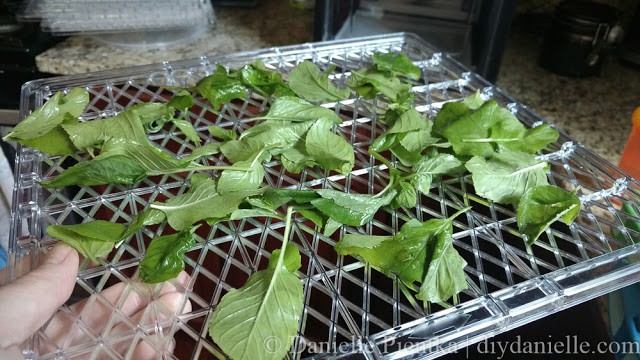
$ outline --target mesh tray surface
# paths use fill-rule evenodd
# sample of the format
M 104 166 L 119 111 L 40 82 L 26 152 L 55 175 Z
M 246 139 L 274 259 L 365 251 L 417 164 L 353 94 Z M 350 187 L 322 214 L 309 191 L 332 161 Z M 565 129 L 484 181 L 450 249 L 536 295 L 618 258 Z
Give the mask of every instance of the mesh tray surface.
M 433 184 L 430 195 L 420 197 L 418 207 L 390 212 L 381 211 L 372 222 L 358 228 L 344 227 L 327 239 L 300 215 L 295 218 L 291 241 L 299 247 L 303 260 L 299 275 L 304 286 L 304 306 L 299 331 L 289 354 L 292 359 L 342 354 L 351 359 L 395 359 L 432 358 L 635 282 L 640 269 L 634 258 L 640 247 L 629 243 L 640 235 L 624 227 L 625 221 L 640 221 L 620 211 L 620 204 L 629 204 L 639 214 L 640 184 L 562 132 L 559 140 L 538 155 L 550 163 L 549 182 L 571 190 L 577 188 L 584 207 L 573 225 L 555 224 L 531 247 L 526 247 L 517 229 L 513 207 L 490 203 L 475 194 L 469 177 L 446 179 Z M 150 301 L 158 297 L 159 289 L 137 282 L 137 265 L 152 237 L 171 232 L 165 225 L 145 227 L 97 264 L 82 263 L 74 296 L 103 306 L 110 315 L 106 329 L 99 331 L 84 322 L 86 314 L 65 304 L 56 314 L 74 326 L 62 340 L 49 337 L 46 325 L 24 345 L 24 356 L 35 359 L 120 358 L 129 356 L 135 344 L 146 339 L 162 353 L 174 335 L 177 340 L 175 354 L 163 353 L 164 358 L 214 359 L 222 353 L 207 335 L 207 323 L 216 304 L 229 289 L 242 286 L 251 273 L 265 267 L 269 254 L 280 246 L 285 223 L 273 219 L 249 218 L 198 228 L 199 243 L 186 254 L 186 270 L 192 278 L 186 286 L 173 282 L 192 306 L 192 311 L 176 316 L 159 305 L 149 305 L 142 318 L 133 320 L 120 309 L 125 297 L 137 295 Z M 260 58 L 270 67 L 286 75 L 299 62 L 308 58 L 324 69 L 335 64 L 334 81 L 343 85 L 351 70 L 367 66 L 374 51 L 405 52 L 422 70 L 422 83 L 414 87 L 416 108 L 432 119 L 445 102 L 456 101 L 478 91 L 509 109 L 528 127 L 544 122 L 537 114 L 410 33 L 277 48 L 112 71 L 40 80 L 29 83 L 23 88 L 22 118 L 58 91 L 80 86 L 89 90 L 91 101 L 83 116 L 84 121 L 112 115 L 135 103 L 166 100 L 173 94 L 160 85 L 191 86 L 202 77 L 212 73 L 217 63 L 236 68 Z M 113 185 L 44 190 L 36 182 L 54 177 L 71 163 L 88 159 L 83 153 L 69 157 L 49 156 L 24 146 L 19 150 L 8 275 L 11 280 L 26 271 L 16 265 L 19 259 L 34 266 L 55 240 L 43 234 L 50 224 L 69 224 L 98 219 L 127 223 L 152 201 L 162 201 L 188 190 L 187 174 L 150 177 L 133 186 Z M 353 258 L 338 256 L 332 246 L 344 233 L 393 234 L 407 219 L 445 218 L 467 205 L 473 208 L 454 221 L 454 245 L 465 260 L 468 288 L 448 304 L 423 304 L 395 278 L 389 278 Z M 334 109 L 345 122 L 335 130 L 353 144 L 357 162 L 350 176 L 310 169 L 296 175 L 287 173 L 278 162 L 265 163 L 265 184 L 273 187 L 302 189 L 331 188 L 362 193 L 378 193 L 388 181 L 387 168 L 367 154 L 368 144 L 384 130 L 375 115 L 387 105 L 380 99 L 369 100 L 354 98 L 324 106 Z M 204 142 L 212 141 L 206 127 L 216 125 L 241 132 L 254 124 L 252 117 L 266 109 L 267 103 L 260 95 L 249 93 L 244 100 L 227 104 L 215 115 L 207 102 L 197 102 L 188 115 Z M 188 155 L 194 147 L 177 128 L 167 127 L 149 137 L 153 142 L 176 156 Z M 119 281 L 127 285 L 122 299 L 113 305 L 98 292 Z M 225 158 L 215 156 L 201 161 L 208 165 L 225 165 Z

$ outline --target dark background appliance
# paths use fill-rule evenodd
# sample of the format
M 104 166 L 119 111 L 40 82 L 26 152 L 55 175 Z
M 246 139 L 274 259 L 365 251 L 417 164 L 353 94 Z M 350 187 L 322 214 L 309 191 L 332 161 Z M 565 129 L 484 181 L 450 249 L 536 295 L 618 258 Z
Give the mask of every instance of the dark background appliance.
M 37 70 L 35 56 L 64 38 L 54 37 L 50 34 L 41 32 L 37 23 L 18 23 L 16 19 L 16 13 L 19 9 L 19 0 L 0 0 L 0 85 L 0 125 L 10 125 L 17 120 L 17 111 L 20 101 L 20 89 L 25 82 L 39 78 L 47 77 L 47 74 L 41 73 Z
M 516 1 L 510 0 L 315 0 L 314 39 L 317 41 L 401 31 L 413 32 L 457 59 L 491 82 L 496 80 L 500 63 L 516 7 Z

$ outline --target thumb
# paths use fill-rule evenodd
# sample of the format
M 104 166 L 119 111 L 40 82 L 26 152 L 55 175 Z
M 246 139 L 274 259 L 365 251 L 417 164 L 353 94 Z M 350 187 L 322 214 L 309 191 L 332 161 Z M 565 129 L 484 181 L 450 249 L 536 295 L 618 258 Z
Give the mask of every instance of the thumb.
M 66 244 L 60 243 L 51 249 L 40 266 L 17 280 L 0 288 L 0 325 L 0 348 L 7 348 L 21 343 L 29 337 L 49 319 L 57 308 L 63 304 L 69 297 L 74 287 L 79 261 L 78 253 Z

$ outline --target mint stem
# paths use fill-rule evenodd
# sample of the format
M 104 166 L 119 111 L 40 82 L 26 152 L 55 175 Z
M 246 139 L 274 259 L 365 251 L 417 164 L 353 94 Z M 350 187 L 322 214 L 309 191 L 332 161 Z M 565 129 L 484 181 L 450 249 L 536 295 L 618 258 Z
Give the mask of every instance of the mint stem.
M 447 219 L 451 221 L 461 214 L 465 212 L 466 212 L 472 208 L 473 207 L 469 206 L 467 207 L 462 209 L 458 211 L 454 214 L 451 216 Z
M 285 228 L 283 240 L 277 264 L 279 266 L 283 263 L 287 244 L 289 240 L 291 228 L 292 215 L 293 211 L 293 207 L 287 207 L 287 210 L 285 224 Z
M 501 142 L 513 142 L 522 141 L 522 139 L 514 138 L 481 138 L 477 139 L 463 139 L 460 141 L 467 143 L 482 143 Z

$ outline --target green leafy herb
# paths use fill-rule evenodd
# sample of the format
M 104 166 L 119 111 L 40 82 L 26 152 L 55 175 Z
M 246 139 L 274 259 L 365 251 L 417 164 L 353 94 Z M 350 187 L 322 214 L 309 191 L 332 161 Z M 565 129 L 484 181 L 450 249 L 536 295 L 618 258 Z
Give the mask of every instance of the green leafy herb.
M 136 111 L 128 109 L 115 116 L 86 122 L 71 124 L 62 124 L 63 129 L 67 132 L 71 141 L 77 149 L 92 152 L 95 147 L 99 147 L 106 141 L 112 139 L 126 139 L 140 144 L 144 144 L 148 142 L 147 136 L 140 118 Z
M 315 192 L 322 197 L 310 201 L 312 205 L 324 214 L 342 224 L 354 226 L 359 226 L 367 223 L 372 220 L 376 212 L 382 207 L 390 204 L 396 194 L 396 190 L 391 190 L 381 196 L 377 195 L 359 194 L 346 193 L 339 191 L 327 189 L 320 189 Z
M 349 87 L 353 89 L 361 96 L 365 98 L 375 98 L 378 94 L 382 94 L 388 98 L 393 102 L 397 103 L 402 101 L 411 88 L 411 85 L 403 82 L 398 78 L 389 76 L 383 73 L 377 72 L 372 72 L 368 69 L 360 69 L 352 72 L 348 82 Z
M 429 244 L 428 259 L 426 263 L 427 270 L 419 291 L 416 297 L 420 300 L 439 303 L 445 301 L 467 288 L 467 284 L 464 269 L 467 264 L 454 247 L 452 240 L 452 219 L 441 220 L 437 219 L 426 221 L 425 227 L 433 232 L 428 241 L 432 244 Z
M 245 65 L 240 71 L 240 77 L 243 84 L 267 96 L 275 95 L 275 97 L 296 95 L 290 90 L 288 85 L 283 81 L 282 77 L 278 72 L 268 70 L 262 60 L 256 60 L 251 64 Z
M 298 96 L 308 101 L 317 103 L 337 101 L 343 100 L 349 97 L 350 93 L 349 89 L 338 89 L 329 79 L 329 75 L 336 67 L 329 67 L 326 72 L 322 72 L 315 64 L 307 60 L 305 60 L 292 69 L 289 79 L 289 87 Z
M 74 88 L 68 94 L 64 95 L 60 92 L 58 92 L 40 107 L 14 127 L 13 130 L 3 139 L 20 142 L 20 140 L 26 140 L 38 138 L 46 134 L 64 122 L 68 115 L 77 119 L 82 114 L 89 101 L 89 96 L 86 90 L 79 88 Z
M 216 142 L 211 142 L 204 145 L 196 147 L 190 154 L 182 158 L 182 160 L 188 162 L 192 162 L 202 157 L 213 155 L 219 153 L 222 143 Z
M 192 229 L 174 234 L 155 237 L 151 242 L 145 253 L 144 258 L 140 263 L 140 278 L 146 283 L 159 283 L 176 277 L 185 267 L 183 259 L 185 253 L 191 249 L 195 244 L 193 233 L 196 229 Z
M 547 185 L 531 187 L 527 190 L 519 201 L 517 209 L 517 224 L 519 229 L 522 234 L 527 235 L 527 244 L 530 245 L 534 243 L 543 231 L 544 232 L 554 221 L 561 220 L 567 224 L 573 222 L 580 212 L 581 202 L 575 191 L 569 193 L 560 187 Z
M 196 174 L 191 177 L 191 187 L 187 193 L 175 197 L 163 203 L 152 203 L 149 207 L 162 211 L 165 215 L 170 226 L 174 229 L 180 231 L 188 229 L 198 221 L 210 218 L 218 219 L 226 217 L 239 208 L 239 206 L 244 199 L 259 192 L 260 191 L 235 191 L 223 195 L 217 192 L 216 187 L 216 182 L 201 174 Z
M 467 287 L 464 272 L 466 262 L 462 259 L 453 246 L 452 235 L 452 223 L 454 218 L 469 208 L 460 211 L 447 219 L 432 219 L 422 223 L 414 219 L 403 225 L 399 232 L 392 236 L 376 236 L 347 234 L 336 244 L 335 249 L 340 255 L 352 255 L 370 263 L 374 267 L 388 275 L 394 273 L 408 286 L 418 291 L 417 297 L 421 300 L 432 302 L 444 302 Z M 416 288 L 415 284 L 421 285 Z
M 421 75 L 420 69 L 415 65 L 411 61 L 406 55 L 401 53 L 391 52 L 385 54 L 376 52 L 372 55 L 371 59 L 375 67 L 379 70 L 388 72 L 393 76 L 403 76 L 413 80 L 419 80 Z
M 550 143 L 557 140 L 559 133 L 547 125 L 541 125 L 532 129 L 526 129 L 522 123 L 508 110 L 499 106 L 495 101 L 491 100 L 475 109 L 468 108 L 466 104 L 461 104 L 451 107 L 447 107 L 447 114 L 442 111 L 443 115 L 435 120 L 437 127 L 452 145 L 456 154 L 461 155 L 489 157 L 496 151 L 509 150 L 534 153 L 540 150 Z
M 257 120 L 275 120 L 296 122 L 315 121 L 321 118 L 326 118 L 339 125 L 342 121 L 338 115 L 333 110 L 319 106 L 314 105 L 307 101 L 293 96 L 284 96 L 276 99 L 265 116 L 253 118 Z
M 306 136 L 305 143 L 307 152 L 314 161 L 320 164 L 324 169 L 335 170 L 345 175 L 351 172 L 355 162 L 355 157 L 352 145 L 348 142 L 343 137 L 332 132 L 333 123 L 329 120 L 322 118 L 311 126 Z
M 168 174 L 185 171 L 213 169 L 226 169 L 231 167 L 223 166 L 202 166 L 190 163 L 190 158 L 180 160 L 173 157 L 148 143 L 140 144 L 130 140 L 121 138 L 108 140 L 104 143 L 102 153 L 90 161 L 79 163 L 65 170 L 52 180 L 40 182 L 43 187 L 47 188 L 62 187 L 72 185 L 81 185 L 90 186 L 108 183 L 127 184 L 134 184 L 148 176 Z
M 280 360 L 287 354 L 292 338 L 296 335 L 303 306 L 303 287 L 295 273 L 301 265 L 301 259 L 297 247 L 289 242 L 291 223 L 291 209 L 287 213 L 283 244 L 281 249 L 273 252 L 269 260 L 268 267 L 251 275 L 244 286 L 238 289 L 233 289 L 224 295 L 216 307 L 209 325 L 209 335 L 227 355 L 236 360 Z M 270 340 L 280 345 L 272 351 L 265 351 L 265 345 Z
M 537 160 L 534 155 L 526 153 L 510 151 L 505 151 L 496 154 L 488 160 L 478 156 L 474 157 L 466 163 L 466 167 L 471 173 L 475 190 L 477 194 L 497 203 L 502 203 L 513 204 L 517 203 L 527 190 L 532 187 L 544 185 L 548 185 L 546 173 L 550 166 L 545 162 Z
M 257 190 L 262 184 L 265 175 L 265 171 L 262 162 L 268 159 L 268 155 L 265 155 L 262 151 L 257 154 L 253 160 L 240 161 L 235 163 L 232 167 L 223 171 L 218 179 L 217 188 L 217 192 L 221 194 L 225 194 L 237 191 Z M 236 166 L 238 170 L 234 169 Z
M 79 122 L 78 118 L 66 112 L 64 119 L 60 124 L 41 136 L 29 139 L 21 139 L 17 141 L 23 145 L 34 148 L 46 153 L 56 155 L 70 155 L 75 153 L 78 151 L 69 138 L 68 134 L 60 125 L 65 124 L 75 124 Z
M 437 153 L 433 157 L 425 156 L 413 166 L 413 176 L 411 179 L 411 183 L 423 194 L 429 194 L 431 185 L 435 177 L 442 175 L 460 173 L 463 167 L 463 163 L 457 158 L 451 154 Z
M 235 131 L 231 129 L 227 129 L 217 126 L 209 126 L 208 129 L 209 133 L 213 136 L 223 140 L 224 141 L 237 139 L 237 135 Z
M 75 248 L 81 255 L 90 260 L 94 261 L 99 257 L 107 255 L 113 248 L 118 241 L 120 241 L 124 234 L 126 229 L 124 225 L 102 220 L 96 220 L 90 222 L 72 225 L 51 225 L 46 228 L 47 234 L 52 237 L 57 238 Z
M 244 99 L 246 95 L 246 87 L 240 80 L 229 76 L 226 67 L 217 64 L 215 73 L 203 78 L 197 82 L 195 88 L 198 93 L 212 104 L 215 109 L 219 108 L 223 104 L 229 102 L 234 99 Z
M 39 182 L 45 188 L 55 188 L 76 185 L 83 185 L 88 186 L 99 185 L 108 183 L 127 184 L 134 184 L 145 178 L 147 174 L 142 165 L 136 161 L 131 159 L 125 155 L 114 155 L 103 158 L 97 158 L 91 161 L 83 162 L 77 164 L 65 170 L 52 180 Z

